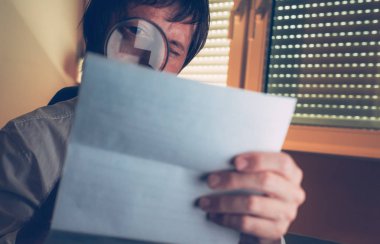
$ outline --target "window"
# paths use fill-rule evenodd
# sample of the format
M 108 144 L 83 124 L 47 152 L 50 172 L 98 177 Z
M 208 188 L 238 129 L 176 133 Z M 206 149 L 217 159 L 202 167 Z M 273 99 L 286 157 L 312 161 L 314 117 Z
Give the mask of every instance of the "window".
M 230 14 L 234 4 L 234 0 L 210 0 L 210 16 L 211 18 L 210 29 L 207 42 L 204 48 L 194 59 L 181 73 L 180 77 L 189 79 L 202 81 L 211 84 L 225 86 L 227 85 L 227 76 L 229 59 L 230 45 L 230 41 L 228 37 L 229 33 Z
M 205 81 L 214 84 L 225 84 L 250 90 L 298 98 L 297 110 L 285 144 L 283 149 L 300 151 L 380 158 L 380 32 L 378 27 L 380 19 L 380 0 L 348 0 L 342 1 L 320 0 L 245 0 L 223 1 L 211 0 L 210 4 L 212 13 L 212 23 L 210 39 L 206 46 L 206 51 L 201 53 L 188 68 L 183 71 L 183 77 Z M 213 39 L 216 28 L 223 33 L 223 41 L 217 44 Z M 222 53 L 210 52 L 209 48 L 225 48 Z M 226 12 L 221 23 L 215 16 L 222 16 L 218 11 Z M 226 52 L 229 48 L 229 57 L 226 57 Z M 229 18 L 227 13 L 230 9 L 231 13 Z
M 380 4 L 380 0 L 352 1 L 291 1 L 283 0 L 276 2 L 273 21 L 269 63 L 269 69 L 267 91 L 272 94 L 297 98 L 298 102 L 293 124 L 374 129 L 380 129 Z
M 270 40 L 256 34 L 256 42 L 265 43 L 256 48 L 266 47 L 268 52 L 268 62 L 263 58 L 264 65 L 267 69 L 262 76 L 257 76 L 256 81 L 248 76 L 245 77 L 245 87 L 260 91 L 264 90 L 273 94 L 298 98 L 297 110 L 284 147 L 289 150 L 380 158 L 380 68 L 379 63 L 380 33 L 378 28 L 380 0 L 354 0 L 344 1 L 318 0 L 278 0 L 273 2 L 273 16 L 267 15 L 261 20 L 267 21 L 267 25 L 256 27 L 256 32 L 264 33 Z M 247 71 L 260 61 L 252 61 L 257 53 L 250 53 L 247 62 Z M 261 81 L 266 84 L 264 88 L 254 84 Z M 247 48 L 253 49 L 251 42 Z M 266 35 L 270 31 L 272 35 Z

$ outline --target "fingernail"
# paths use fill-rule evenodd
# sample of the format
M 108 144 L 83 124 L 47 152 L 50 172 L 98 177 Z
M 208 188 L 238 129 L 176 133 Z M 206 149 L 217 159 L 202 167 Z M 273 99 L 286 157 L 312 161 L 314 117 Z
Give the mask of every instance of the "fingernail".
M 201 198 L 199 204 L 201 208 L 207 208 L 210 204 L 210 200 L 207 198 Z
M 220 181 L 220 177 L 218 175 L 212 174 L 214 175 L 210 175 L 208 179 L 209 185 L 214 188 L 215 187 L 217 187 L 219 185 Z
M 238 160 L 237 158 L 236 165 L 236 169 L 240 171 L 245 169 L 248 165 L 248 164 L 247 160 L 243 158 L 239 158 Z

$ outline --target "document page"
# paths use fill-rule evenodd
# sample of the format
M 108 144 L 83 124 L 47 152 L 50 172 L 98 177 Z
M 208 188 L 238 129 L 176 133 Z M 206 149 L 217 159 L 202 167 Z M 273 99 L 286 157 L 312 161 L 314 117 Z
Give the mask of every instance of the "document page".
M 84 72 L 74 122 L 69 140 L 66 159 L 58 195 L 48 243 L 123 243 L 212 243 L 225 244 L 238 243 L 239 233 L 217 225 L 206 220 L 205 213 L 195 206 L 196 199 L 204 195 L 213 193 L 206 185 L 204 177 L 207 173 L 231 168 L 231 161 L 236 155 L 250 151 L 277 152 L 281 150 L 295 106 L 295 100 L 229 88 L 211 86 L 194 81 L 180 79 L 173 75 L 110 60 L 94 55 L 88 55 L 84 64 Z

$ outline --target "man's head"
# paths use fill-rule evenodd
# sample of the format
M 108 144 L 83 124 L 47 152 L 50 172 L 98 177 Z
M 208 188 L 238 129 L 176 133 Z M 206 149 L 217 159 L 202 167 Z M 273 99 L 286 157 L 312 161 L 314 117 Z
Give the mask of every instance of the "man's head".
M 168 62 L 164 70 L 168 72 L 179 73 L 181 69 L 189 63 L 205 44 L 209 27 L 209 11 L 208 0 L 106 0 L 91 0 L 83 18 L 84 37 L 86 42 L 86 50 L 94 53 L 104 54 L 104 47 L 108 33 L 113 26 L 120 21 L 134 17 L 143 18 L 155 22 L 163 31 L 168 39 L 170 51 Z

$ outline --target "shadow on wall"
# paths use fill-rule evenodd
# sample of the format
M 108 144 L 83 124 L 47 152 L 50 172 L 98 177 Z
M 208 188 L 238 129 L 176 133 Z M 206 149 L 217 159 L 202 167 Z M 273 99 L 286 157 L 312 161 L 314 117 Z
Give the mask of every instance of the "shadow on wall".
M 0 31 L 7 34 L 0 37 L 0 127 L 13 118 L 47 104 L 56 91 L 65 86 L 74 85 L 77 75 L 77 65 L 78 55 L 81 51 L 81 31 L 79 24 L 84 8 L 84 0 L 69 0 L 61 1 L 39 0 L 30 1 L 18 0 L 2 0 L 0 4 Z

